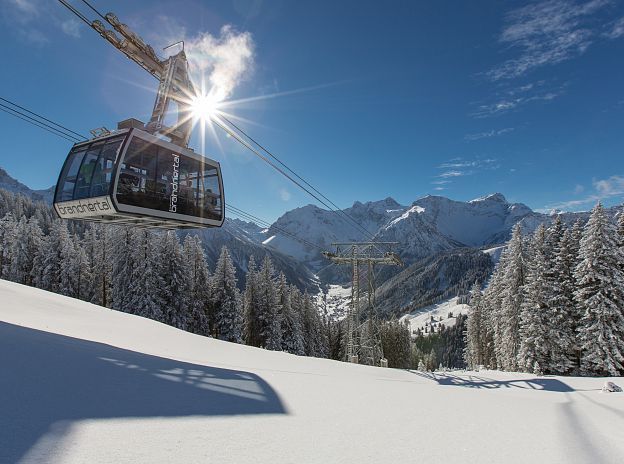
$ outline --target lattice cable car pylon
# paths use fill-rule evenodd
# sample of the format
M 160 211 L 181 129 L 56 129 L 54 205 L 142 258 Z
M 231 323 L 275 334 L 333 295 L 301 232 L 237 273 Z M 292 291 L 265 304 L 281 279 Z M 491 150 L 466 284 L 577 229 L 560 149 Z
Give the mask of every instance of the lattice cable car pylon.
M 379 319 L 375 305 L 375 288 L 374 268 L 375 264 L 403 266 L 399 256 L 392 251 L 392 246 L 398 242 L 354 242 L 352 243 L 334 243 L 335 252 L 323 252 L 324 256 L 335 264 L 352 265 L 352 277 L 351 300 L 346 319 L 347 326 L 346 343 L 346 358 L 348 362 L 387 367 L 387 361 L 384 357 L 381 341 L 381 333 Z M 367 316 L 363 322 L 362 318 L 363 313 Z

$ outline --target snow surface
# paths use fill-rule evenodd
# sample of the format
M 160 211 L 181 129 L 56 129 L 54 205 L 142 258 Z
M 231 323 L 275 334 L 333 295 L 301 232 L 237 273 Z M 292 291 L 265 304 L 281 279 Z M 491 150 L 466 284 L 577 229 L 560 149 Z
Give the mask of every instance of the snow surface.
M 457 299 L 459 298 L 455 297 L 440 303 L 420 308 L 400 318 L 401 321 L 408 321 L 412 332 L 420 329 L 424 332 L 426 326 L 433 326 L 437 329 L 439 325 L 443 325 L 447 327 L 455 326 L 457 315 L 462 314 L 467 314 L 469 309 L 468 304 L 458 304 Z M 447 317 L 452 311 L 453 317 Z M 432 322 L 432 317 L 435 320 Z
M 491 462 L 624 463 L 623 421 L 624 417 L 624 394 L 599 391 L 606 379 L 622 385 L 623 378 L 569 378 L 493 372 L 425 373 L 367 367 L 267 351 L 196 336 L 159 323 L 16 284 L 0 281 L 0 418 L 0 462 L 129 463 L 211 462 L 220 463 L 357 463 L 404 462 L 486 463 Z

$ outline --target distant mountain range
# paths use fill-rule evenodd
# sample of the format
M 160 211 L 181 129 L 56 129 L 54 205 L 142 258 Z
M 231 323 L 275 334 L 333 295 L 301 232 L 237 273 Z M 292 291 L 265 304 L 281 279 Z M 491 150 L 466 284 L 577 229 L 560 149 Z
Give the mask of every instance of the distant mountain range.
M 10 191 L 14 193 L 19 193 L 28 197 L 36 201 L 41 201 L 52 204 L 55 189 L 55 185 L 45 190 L 33 190 L 18 181 L 9 175 L 4 169 L 0 168 L 0 188 Z
M 571 224 L 578 219 L 586 220 L 589 213 L 538 213 L 521 203 L 509 203 L 501 193 L 495 193 L 468 202 L 456 201 L 440 196 L 428 196 L 418 199 L 408 206 L 401 205 L 390 197 L 379 201 L 362 203 L 357 201 L 344 211 L 366 230 L 368 235 L 339 214 L 311 205 L 300 207 L 284 213 L 270 228 L 264 229 L 251 222 L 228 218 L 221 229 L 206 229 L 183 233 L 196 233 L 202 237 L 209 260 L 214 263 L 222 246 L 227 245 L 233 256 L 239 277 L 243 281 L 250 255 L 260 261 L 268 254 L 276 264 L 276 268 L 284 272 L 290 281 L 311 292 L 316 292 L 326 284 L 348 283 L 350 276 L 348 269 L 327 268 L 329 264 L 319 249 L 296 240 L 282 232 L 298 237 L 327 250 L 331 249 L 331 243 L 368 240 L 372 236 L 375 240 L 400 242 L 396 249 L 407 266 L 402 269 L 387 269 L 379 274 L 379 297 L 384 297 L 380 305 L 386 312 L 396 314 L 399 308 L 416 308 L 451 292 L 457 292 L 469 285 L 476 279 L 483 280 L 491 272 L 492 260 L 475 257 L 475 251 L 506 243 L 515 224 L 520 223 L 525 233 L 531 233 L 541 224 L 551 224 L 558 214 L 566 224 Z M 51 203 L 54 189 L 33 191 L 0 169 L 0 188 L 29 196 L 34 199 Z M 609 214 L 613 216 L 623 207 L 608 208 Z

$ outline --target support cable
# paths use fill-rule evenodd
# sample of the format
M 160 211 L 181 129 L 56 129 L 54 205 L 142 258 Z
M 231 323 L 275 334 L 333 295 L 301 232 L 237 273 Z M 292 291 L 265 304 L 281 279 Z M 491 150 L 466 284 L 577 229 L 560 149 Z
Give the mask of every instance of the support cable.
M 374 235 L 372 234 L 347 213 L 341 209 L 332 201 L 307 181 L 289 167 L 270 151 L 248 134 L 241 128 L 225 116 L 221 115 L 219 116 L 264 152 L 283 167 L 289 172 L 333 206 L 333 208 L 324 203 L 325 206 L 335 213 L 341 214 L 352 223 L 372 239 L 374 239 Z
M 19 105 L 7 99 L 0 97 L 0 101 L 1 100 L 15 107 L 32 115 L 57 127 L 62 129 L 66 132 L 69 137 L 75 138 L 74 135 L 78 137 L 79 140 L 83 140 L 87 138 L 83 135 L 74 131 L 47 118 L 42 116 L 41 115 Z M 53 128 L 57 131 L 59 129 Z
M 4 105 L 0 104 L 0 111 L 2 111 L 13 116 L 31 124 L 49 132 L 55 135 L 73 143 L 77 142 L 76 140 L 72 139 L 67 136 L 46 127 L 40 123 L 35 121 L 34 118 L 29 118 L 28 116 L 21 113 L 15 110 L 9 108 Z

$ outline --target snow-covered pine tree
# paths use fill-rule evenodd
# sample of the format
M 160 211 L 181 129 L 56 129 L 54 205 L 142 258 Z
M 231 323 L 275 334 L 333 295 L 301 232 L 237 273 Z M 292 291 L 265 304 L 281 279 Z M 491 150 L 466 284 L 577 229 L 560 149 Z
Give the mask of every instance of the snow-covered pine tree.
M 299 313 L 294 310 L 291 305 L 291 289 L 282 271 L 278 278 L 277 290 L 278 304 L 278 309 L 280 314 L 282 338 L 282 350 L 299 355 L 304 355 L 304 344 L 302 322 Z
M 189 272 L 188 265 L 184 258 L 177 235 L 171 231 L 162 234 L 159 238 L 157 249 L 157 272 L 160 276 L 162 280 L 159 297 L 162 302 L 163 322 L 169 325 L 185 330 L 187 323 L 187 316 L 189 301 L 188 278 Z
M 245 344 L 250 346 L 261 347 L 260 332 L 260 326 L 258 316 L 258 277 L 257 268 L 253 254 L 248 262 L 243 303 L 243 315 L 244 319 L 243 324 L 243 339 Z
M 531 251 L 530 258 L 527 263 L 526 284 L 523 289 L 524 297 L 521 306 L 520 331 L 520 349 L 518 355 L 518 367 L 525 372 L 532 372 L 535 362 L 544 367 L 548 366 L 551 354 L 550 328 L 551 324 L 548 303 L 551 294 L 547 277 L 549 270 L 548 254 L 547 249 L 549 244 L 546 238 L 546 229 L 542 223 L 533 235 L 530 246 Z
M 131 305 L 131 300 L 133 296 L 130 290 L 130 287 L 134 273 L 135 264 L 133 260 L 134 257 L 133 248 L 135 229 L 128 226 L 117 226 L 112 229 L 110 244 L 111 246 L 111 266 L 112 270 L 111 287 L 111 307 L 119 311 L 133 313 L 134 311 Z
M 212 303 L 214 310 L 216 337 L 223 340 L 238 343 L 242 343 L 242 326 L 241 297 L 238 289 L 234 266 L 227 247 L 223 246 L 213 274 L 210 279 L 211 287 Z
M 327 357 L 327 348 L 328 342 L 323 327 L 323 322 L 319 312 L 310 295 L 306 292 L 302 298 L 302 306 L 304 338 L 306 355 L 318 357 Z
M 93 281 L 91 273 L 91 268 L 87 254 L 81 240 L 76 236 L 74 236 L 74 253 L 70 259 L 70 266 L 72 270 L 71 279 L 72 279 L 73 297 L 87 301 L 90 301 L 93 295 Z
M 147 318 L 159 321 L 163 321 L 162 304 L 160 297 L 160 289 L 163 284 L 161 276 L 157 273 L 156 248 L 157 243 L 155 234 L 147 230 L 139 230 L 133 234 L 131 242 L 132 256 L 132 260 L 133 265 L 131 273 L 131 279 L 129 283 L 129 290 L 130 296 L 128 305 L 132 313 Z
M 520 319 L 526 270 L 525 265 L 525 249 L 520 225 L 516 224 L 506 250 L 501 258 L 503 262 L 502 301 L 498 334 L 496 334 L 496 356 L 499 366 L 508 371 L 516 371 L 518 366 L 517 357 L 520 346 Z
M 271 350 L 281 350 L 282 337 L 281 330 L 281 322 L 279 317 L 277 296 L 275 278 L 275 271 L 271 259 L 266 255 L 257 276 L 258 301 L 256 318 L 258 317 L 260 345 Z
M 197 235 L 187 235 L 184 240 L 183 249 L 184 255 L 189 267 L 189 290 L 191 295 L 189 309 L 188 325 L 187 330 L 194 333 L 202 335 L 209 335 L 212 315 L 212 310 L 210 288 L 209 282 L 210 276 L 201 240 Z
M 581 370 L 588 375 L 620 375 L 624 370 L 624 277 L 620 264 L 621 257 L 616 241 L 616 230 L 607 217 L 601 204 L 599 203 L 592 211 L 590 218 L 584 229 L 579 252 L 580 261 L 575 269 L 575 275 L 577 288 L 575 295 L 577 303 L 583 314 L 579 330 L 581 349 Z
M 480 285 L 476 281 L 472 288 L 471 292 L 466 332 L 465 336 L 466 340 L 465 359 L 467 366 L 472 369 L 476 369 L 480 365 L 485 364 L 484 360 L 483 345 L 483 336 L 482 332 L 485 324 L 482 317 L 483 301 Z
M 13 215 L 9 211 L 0 221 L 0 278 L 17 281 L 15 274 L 15 265 L 17 250 L 19 246 L 18 235 L 18 223 Z
M 500 339 L 496 334 L 502 333 L 501 321 L 501 317 L 503 290 L 502 284 L 504 274 L 502 260 L 499 260 L 490 279 L 489 284 L 483 293 L 481 317 L 482 321 L 482 329 L 480 334 L 482 346 L 483 360 L 484 365 L 492 369 L 496 369 L 498 364 L 496 357 L 496 341 Z
M 85 234 L 85 248 L 91 267 L 90 271 L 93 282 L 93 293 L 91 302 L 100 306 L 109 307 L 111 304 L 111 291 L 112 271 L 111 258 L 112 254 L 110 249 L 111 239 L 111 227 L 98 224 L 92 224 L 87 230 Z
M 21 221 L 18 227 L 18 234 L 21 244 L 21 252 L 17 259 L 17 273 L 19 281 L 26 285 L 33 285 L 33 279 L 32 274 L 36 261 L 36 257 L 40 250 L 43 238 L 43 232 L 36 217 L 32 217 L 27 220 Z
M 63 251 L 68 248 L 71 241 L 67 227 L 67 223 L 63 220 L 57 219 L 51 225 L 49 235 L 41 242 L 41 271 L 35 275 L 35 286 L 52 292 L 59 293 L 60 288 L 62 265 L 68 261 L 63 259 Z
M 552 348 L 548 371 L 557 374 L 565 374 L 578 367 L 578 355 L 577 329 L 580 319 L 580 314 L 576 306 L 574 298 L 575 283 L 574 276 L 574 268 L 577 260 L 572 251 L 570 231 L 565 230 L 556 246 L 548 279 L 549 292 L 550 298 L 548 302 L 549 314 L 549 330 L 548 337 Z

